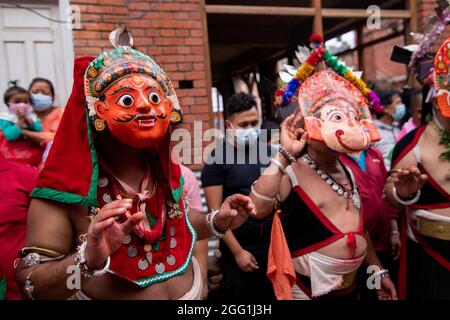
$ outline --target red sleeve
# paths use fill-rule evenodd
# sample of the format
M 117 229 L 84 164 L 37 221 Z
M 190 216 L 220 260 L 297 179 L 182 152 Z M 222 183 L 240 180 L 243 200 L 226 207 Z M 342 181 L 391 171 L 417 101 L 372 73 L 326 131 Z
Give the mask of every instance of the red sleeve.
M 398 220 L 399 216 L 399 214 L 398 209 L 389 204 L 386 199 L 384 199 L 384 203 L 386 212 L 389 219 L 394 219 Z M 387 172 L 383 159 L 383 157 L 380 151 L 374 148 L 370 148 L 373 152 L 373 156 L 374 158 L 379 160 L 380 162 L 380 170 L 382 171 L 382 175 L 383 177 L 387 177 Z

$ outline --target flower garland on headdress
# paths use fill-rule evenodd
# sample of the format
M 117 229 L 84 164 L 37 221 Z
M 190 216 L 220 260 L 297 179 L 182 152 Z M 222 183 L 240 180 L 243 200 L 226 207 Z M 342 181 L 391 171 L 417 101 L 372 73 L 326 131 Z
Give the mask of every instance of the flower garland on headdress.
M 288 105 L 291 101 L 292 96 L 294 95 L 301 83 L 307 79 L 314 71 L 315 66 L 322 60 L 326 49 L 320 48 L 316 48 L 310 55 L 297 71 L 297 72 L 293 77 L 291 81 L 287 84 L 283 94 L 282 95 L 282 101 L 281 105 L 284 106 Z
M 343 77 L 354 85 L 366 96 L 369 101 L 371 107 L 375 112 L 379 113 L 383 111 L 383 106 L 378 96 L 374 91 L 367 87 L 366 83 L 360 78 L 354 74 L 352 70 L 343 65 L 336 56 L 332 55 L 328 50 L 325 50 L 324 59 L 329 67 L 333 69 L 336 73 Z
M 383 107 L 377 94 L 369 88 L 367 86 L 364 81 L 355 74 L 352 71 L 339 61 L 339 58 L 330 53 L 328 50 L 322 47 L 316 47 L 311 53 L 304 63 L 300 66 L 296 73 L 286 86 L 282 95 L 281 106 L 287 106 L 291 101 L 291 99 L 297 91 L 301 83 L 305 81 L 310 76 L 313 74 L 315 66 L 321 61 L 325 61 L 326 64 L 339 75 L 346 79 L 358 88 L 368 100 L 371 108 L 378 113 L 383 111 Z M 314 40 L 320 39 L 315 36 Z

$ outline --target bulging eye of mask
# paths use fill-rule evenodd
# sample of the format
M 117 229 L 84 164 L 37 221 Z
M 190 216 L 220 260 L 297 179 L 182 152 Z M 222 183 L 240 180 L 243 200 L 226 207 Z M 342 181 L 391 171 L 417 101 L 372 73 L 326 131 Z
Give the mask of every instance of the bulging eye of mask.
M 32 104 L 35 110 L 38 111 L 44 111 L 52 107 L 53 100 L 51 96 L 40 93 L 36 93 L 38 94 L 32 94 L 31 96 Z

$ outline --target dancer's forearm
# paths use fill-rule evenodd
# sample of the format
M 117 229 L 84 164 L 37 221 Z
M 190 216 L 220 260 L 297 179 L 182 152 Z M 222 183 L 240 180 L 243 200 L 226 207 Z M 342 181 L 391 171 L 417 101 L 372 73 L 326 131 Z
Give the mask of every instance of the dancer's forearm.
M 22 260 L 17 272 L 17 282 L 23 296 L 29 298 L 26 294 L 24 289 L 27 278 L 30 274 L 29 280 L 32 282 L 30 284 L 34 287 L 33 296 L 36 299 L 66 299 L 72 296 L 76 291 L 81 289 L 82 285 L 91 280 L 83 277 L 81 275 L 76 269 L 75 261 L 76 253 L 74 253 L 61 260 L 58 260 L 46 262 L 27 268 Z M 73 281 L 68 277 L 74 277 Z M 78 282 L 79 286 L 76 285 Z
M 257 213 L 257 218 L 263 218 L 270 214 L 276 201 L 276 197 L 279 192 L 281 183 L 283 176 L 283 172 L 275 164 L 271 163 L 271 164 L 264 172 L 253 186 L 254 190 L 250 194 L 251 198 L 255 204 Z M 283 167 L 289 166 L 289 161 L 283 157 L 279 152 L 275 157 L 275 160 L 279 161 Z

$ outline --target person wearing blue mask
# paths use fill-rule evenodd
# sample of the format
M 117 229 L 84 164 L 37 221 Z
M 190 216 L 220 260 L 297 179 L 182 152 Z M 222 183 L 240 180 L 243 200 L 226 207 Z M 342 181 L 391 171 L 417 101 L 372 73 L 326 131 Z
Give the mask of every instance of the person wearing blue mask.
M 381 138 L 380 141 L 373 144 L 375 148 L 379 150 L 383 156 L 386 168 L 389 172 L 391 164 L 391 160 L 390 162 L 392 152 L 396 143 L 396 138 L 400 131 L 398 125 L 406 113 L 406 107 L 397 91 L 391 90 L 379 90 L 377 93 L 384 107 L 383 113 L 377 115 L 378 119 L 374 120 Z
M 40 145 L 46 148 L 44 155 L 48 154 L 48 152 L 62 117 L 63 109 L 54 106 L 55 92 L 53 84 L 50 80 L 43 78 L 35 78 L 30 82 L 29 91 L 31 98 L 31 103 L 34 111 L 40 120 L 42 125 L 42 132 L 34 135 L 33 140 Z
M 227 100 L 225 107 L 226 124 L 227 132 L 224 140 L 217 143 L 202 171 L 201 178 L 207 203 L 209 209 L 215 209 L 228 196 L 235 193 L 249 195 L 253 182 L 257 180 L 266 167 L 270 165 L 270 155 L 275 154 L 267 140 L 266 130 L 260 130 L 260 118 L 255 97 L 245 93 L 236 93 Z M 272 286 L 266 275 L 272 218 L 262 221 L 249 218 L 242 226 L 232 232 L 227 232 L 226 236 L 220 242 L 220 251 L 221 255 L 219 261 L 223 277 L 218 290 L 210 292 L 209 299 L 215 301 L 244 300 L 274 300 L 275 298 Z

